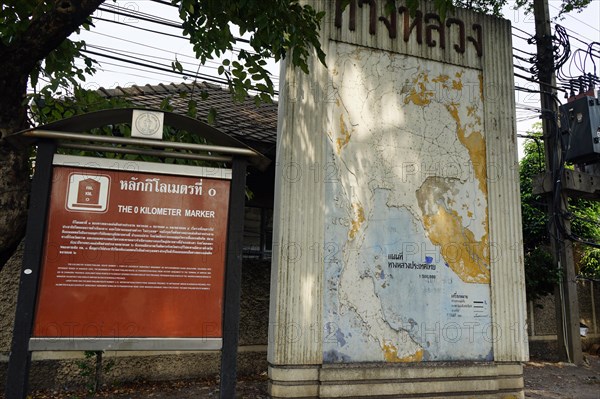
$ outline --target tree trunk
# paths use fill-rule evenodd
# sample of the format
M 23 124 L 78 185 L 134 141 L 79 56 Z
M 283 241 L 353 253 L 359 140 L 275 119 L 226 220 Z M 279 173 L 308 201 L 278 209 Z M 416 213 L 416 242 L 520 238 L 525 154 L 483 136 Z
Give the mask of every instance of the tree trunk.
M 22 240 L 13 255 L 6 263 L 0 272 L 0 354 L 5 355 L 10 353 L 13 334 L 14 320 L 15 320 L 18 289 L 21 272 L 22 259 L 24 252 L 24 243 Z M 0 381 L 1 387 L 4 381 Z
M 20 130 L 27 128 L 25 94 L 26 96 L 27 73 L 18 70 L 18 66 L 10 65 L 10 60 L 4 60 L 0 65 L 0 93 L 3 93 L 0 97 L 0 269 L 8 259 L 9 259 L 24 235 L 26 222 L 29 187 L 29 156 L 30 150 L 27 146 L 20 148 L 7 139 L 7 136 Z
M 9 258 L 24 235 L 27 215 L 27 208 L 29 188 L 28 157 L 27 151 L 19 151 L 9 145 L 4 138 L 0 142 L 0 269 Z
M 0 269 L 11 255 L 24 234 L 26 221 L 30 174 L 28 161 L 30 151 L 29 147 L 17 147 L 7 139 L 9 135 L 28 127 L 26 98 L 28 77 L 31 71 L 41 62 L 71 34 L 78 29 L 105 0 L 62 0 L 49 3 L 39 2 L 31 9 L 32 17 L 27 28 L 8 41 L 0 41 Z

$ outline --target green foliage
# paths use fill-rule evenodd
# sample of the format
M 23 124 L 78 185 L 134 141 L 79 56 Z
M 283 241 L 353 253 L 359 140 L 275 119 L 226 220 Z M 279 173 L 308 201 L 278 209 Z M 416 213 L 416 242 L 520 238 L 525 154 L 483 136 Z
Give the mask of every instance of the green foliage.
M 94 90 L 87 90 L 80 87 L 75 87 L 70 95 L 58 97 L 47 92 L 34 94 L 30 95 L 31 101 L 31 106 L 30 110 L 32 119 L 38 124 L 45 124 L 77 115 L 106 109 L 125 108 L 132 107 L 132 104 L 122 97 L 106 98 Z
M 489 14 L 497 16 L 501 16 L 501 9 L 509 2 L 506 0 L 454 0 L 454 5 L 458 7 L 462 7 L 471 9 L 478 12 Z M 435 0 L 438 1 L 446 1 L 444 0 Z
M 77 361 L 76 363 L 79 370 L 79 375 L 84 378 L 87 391 L 91 394 L 97 393 L 101 387 L 103 378 L 103 374 L 109 372 L 113 368 L 115 364 L 114 360 L 106 361 L 103 360 L 104 351 L 84 351 L 84 359 Z
M 526 292 L 528 300 L 535 300 L 553 292 L 556 285 L 560 280 L 562 272 L 555 266 L 550 246 L 541 243 L 537 246 L 532 247 L 525 251 L 525 268 Z
M 590 4 L 592 0 L 560 0 L 560 8 L 558 14 L 559 18 L 566 14 L 574 11 L 581 12 L 586 6 Z M 515 7 L 518 8 L 524 7 L 526 10 L 531 12 L 533 9 L 533 0 L 515 0 Z M 490 0 L 488 1 L 494 1 Z
M 46 124 L 80 114 L 108 109 L 123 108 L 130 108 L 134 105 L 122 97 L 106 98 L 95 91 L 76 88 L 71 96 L 57 98 L 50 96 L 35 96 L 31 109 L 31 115 L 36 124 Z M 172 157 L 165 158 L 147 155 L 122 154 L 122 153 L 67 149 L 59 148 L 59 153 L 83 156 L 104 157 L 114 159 L 124 159 L 133 161 L 160 162 L 172 164 L 182 164 L 195 166 L 226 167 L 225 164 Z M 183 130 L 179 130 L 166 125 L 163 132 L 163 140 L 174 142 L 184 142 L 196 144 L 207 144 L 205 139 L 195 134 Z M 123 137 L 131 137 L 131 123 L 122 124 L 109 124 L 92 130 L 86 133 L 97 135 Z M 170 101 L 172 97 L 166 96 L 160 104 L 160 109 L 171 113 L 174 109 Z M 189 98 L 187 115 L 195 118 L 197 111 L 197 101 Z M 211 109 L 208 116 L 209 123 L 217 117 L 216 111 Z M 113 144 L 114 148 L 122 148 L 121 144 Z M 182 152 L 192 153 L 190 151 L 178 150 Z
M 572 234 L 584 241 L 600 243 L 600 202 L 581 199 L 575 199 L 569 198 L 569 206 Z M 583 243 L 576 243 L 574 249 L 576 261 L 576 267 L 578 275 L 583 278 L 596 279 L 600 279 L 600 249 Z
M 525 156 L 520 162 L 520 182 L 525 263 L 526 290 L 528 299 L 532 300 L 553 292 L 554 288 L 560 277 L 560 272 L 554 264 L 550 245 L 550 241 L 546 200 L 542 196 L 533 194 L 533 180 L 536 175 L 544 172 L 544 150 L 541 133 L 533 131 L 532 135 L 537 135 L 539 139 L 530 139 L 525 142 Z
M 447 11 L 451 11 L 456 7 L 467 8 L 475 11 L 500 17 L 502 16 L 502 8 L 508 4 L 508 0 L 433 0 L 436 8 L 442 15 Z M 590 4 L 592 0 L 560 0 L 559 17 L 570 12 L 581 12 L 586 6 Z M 533 0 L 515 0 L 514 9 L 523 8 L 528 12 L 533 12 Z M 408 0 L 406 4 L 417 3 L 420 0 Z
M 600 279 L 600 249 L 594 248 L 586 251 L 580 259 L 579 275 L 584 278 L 594 279 L 596 280 Z
M 250 90 L 257 91 L 256 101 L 270 102 L 275 90 L 270 74 L 265 68 L 268 59 L 280 60 L 285 58 L 305 72 L 309 73 L 309 58 L 313 53 L 325 65 L 325 55 L 319 42 L 319 30 L 325 13 L 316 11 L 309 5 L 301 5 L 298 0 L 171 0 L 172 5 L 178 6 L 184 32 L 188 36 L 201 65 L 210 59 L 222 57 L 237 44 L 232 28 L 237 26 L 240 35 L 249 34 L 252 51 L 241 50 L 238 55 L 239 62 L 223 59 L 217 73 L 227 78 L 234 98 L 238 100 L 244 99 Z M 29 74 L 31 84 L 34 88 L 41 79 L 48 82 L 41 90 L 42 95 L 64 94 L 64 89 L 76 87 L 95 71 L 95 61 L 84 54 L 85 42 L 64 37 L 64 41 L 43 60 L 39 60 Z M 30 27 L 31 22 L 55 7 L 55 1 L 4 0 L 0 9 L 0 44 L 8 46 L 24 35 Z M 508 0 L 433 0 L 436 8 L 442 15 L 452 11 L 455 6 L 466 7 L 477 11 L 498 15 Z M 561 0 L 561 12 L 579 11 L 589 4 L 591 0 Z M 406 5 L 413 11 L 418 8 L 421 0 L 406 0 Z M 182 64 L 176 58 L 171 65 L 174 71 L 182 71 Z M 519 6 L 531 5 L 531 0 L 516 0 Z M 85 66 L 80 67 L 75 64 L 75 59 L 83 59 Z M 396 5 L 396 0 L 386 0 L 389 8 Z M 90 25 L 86 23 L 79 28 L 89 29 Z M 350 0 L 343 0 L 342 5 L 347 6 Z
M 231 0 L 218 1 L 172 0 L 172 4 L 179 7 L 184 34 L 189 35 L 194 50 L 202 65 L 209 59 L 222 57 L 227 51 L 233 50 L 236 40 L 232 31 L 234 25 L 238 26 L 240 36 L 249 33 L 252 51 L 241 50 L 236 61 L 224 60 L 218 72 L 228 80 L 234 99 L 243 100 L 250 90 L 256 90 L 260 101 L 271 102 L 275 90 L 270 74 L 265 68 L 268 59 L 273 58 L 277 61 L 287 57 L 291 63 L 308 73 L 308 58 L 315 52 L 321 62 L 325 63 L 325 55 L 320 46 L 319 33 L 323 12 L 317 13 L 311 6 L 299 4 L 297 0 L 271 0 L 267 1 Z M 95 62 L 80 51 L 85 48 L 85 42 L 66 38 L 43 60 L 39 60 L 29 74 L 31 86 L 35 87 L 41 80 L 49 82 L 40 91 L 39 95 L 46 96 L 63 94 L 71 88 L 79 86 L 86 76 L 95 73 Z M 43 15 L 55 7 L 55 1 L 5 0 L 0 9 L 0 44 L 8 45 L 25 35 L 35 17 Z M 177 59 L 171 64 L 174 71 L 182 71 L 182 64 Z M 85 66 L 79 68 L 75 63 L 75 59 L 83 59 Z M 88 29 L 88 23 L 81 28 Z
M 502 8 L 508 4 L 509 0 L 433 0 L 434 5 L 438 13 L 443 16 L 451 12 L 457 7 L 470 9 L 477 12 L 502 17 Z M 559 15 L 560 16 L 573 11 L 580 12 L 588 5 L 590 4 L 592 0 L 561 0 Z M 533 10 L 533 0 L 516 0 L 514 8 L 524 8 L 529 12 Z M 416 10 L 422 0 L 406 0 L 405 3 L 408 8 L 412 10 Z M 394 1 L 387 1 L 389 3 Z
M 586 6 L 590 4 L 592 0 L 562 0 L 561 3 L 561 9 L 559 15 L 561 16 L 564 14 L 574 11 L 581 12 Z
M 520 185 L 521 193 L 526 282 L 527 298 L 532 300 L 553 292 L 555 284 L 559 281 L 561 275 L 554 263 L 551 248 L 551 238 L 547 203 L 544 197 L 533 194 L 533 180 L 535 176 L 545 172 L 544 147 L 540 131 L 541 127 L 539 123 L 530 134 L 539 138 L 529 139 L 524 144 L 524 156 L 520 163 Z M 569 199 L 572 233 L 576 236 L 584 238 L 590 241 L 600 241 L 600 202 L 577 199 Z M 584 245 L 576 244 L 574 249 L 576 265 L 579 269 L 579 276 L 594 278 L 600 277 L 600 250 Z
M 325 63 L 325 55 L 321 48 L 319 40 L 319 31 L 324 12 L 317 13 L 311 6 L 299 4 L 297 0 L 280 1 L 248 0 L 210 0 L 206 1 L 188 0 L 172 0 L 179 8 L 185 34 L 190 36 L 190 41 L 198 59 L 204 64 L 208 59 L 221 57 L 228 51 L 232 51 L 236 41 L 232 28 L 232 23 L 238 27 L 240 35 L 249 34 L 252 51 L 241 50 L 238 55 L 239 62 L 225 59 L 218 69 L 218 74 L 226 76 L 235 99 L 243 101 L 249 90 L 258 90 L 261 101 L 270 101 L 274 93 L 274 87 L 270 75 L 265 68 L 266 60 L 272 58 L 278 61 L 287 57 L 291 63 L 308 73 L 308 59 L 314 52 L 322 63 Z
M 30 74 L 30 83 L 32 87 L 36 86 L 41 77 L 50 83 L 44 85 L 40 91 L 41 95 L 47 96 L 57 93 L 60 89 L 67 90 L 71 87 L 79 87 L 81 82 L 85 81 L 87 76 L 92 75 L 96 70 L 94 66 L 96 62 L 82 53 L 81 50 L 85 48 L 85 41 L 72 41 L 68 39 L 60 44 L 55 50 L 50 53 L 43 62 L 39 62 Z M 79 58 L 83 59 L 85 66 L 83 69 L 75 65 L 75 60 Z
M 81 40 L 72 40 L 66 37 L 60 45 L 54 48 L 44 60 L 39 60 L 29 74 L 30 86 L 36 87 L 41 78 L 48 83 L 41 88 L 41 94 L 46 96 L 58 93 L 61 89 L 66 90 L 71 87 L 76 87 L 86 79 L 86 75 L 92 75 L 95 71 L 95 61 L 84 54 L 81 50 L 85 49 L 85 42 Z M 6 46 L 10 45 L 26 33 L 30 26 L 32 20 L 46 13 L 55 6 L 53 1 L 9 0 L 4 0 L 0 10 L 0 43 Z M 76 59 L 84 60 L 85 67 L 80 67 L 75 64 Z M 80 27 L 89 31 L 89 25 L 85 24 Z

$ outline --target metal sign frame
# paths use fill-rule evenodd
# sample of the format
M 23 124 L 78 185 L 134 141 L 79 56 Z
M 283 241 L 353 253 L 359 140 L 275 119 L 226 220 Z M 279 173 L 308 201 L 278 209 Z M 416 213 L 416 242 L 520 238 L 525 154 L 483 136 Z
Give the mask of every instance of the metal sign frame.
M 30 198 L 25 249 L 20 279 L 12 344 L 8 367 L 5 394 L 7 399 L 25 399 L 27 395 L 32 351 L 40 349 L 32 338 L 33 327 L 40 280 L 43 249 L 52 184 L 53 162 L 57 148 L 71 148 L 106 152 L 148 155 L 163 157 L 226 162 L 231 164 L 231 177 L 225 261 L 225 276 L 223 300 L 220 398 L 235 397 L 241 280 L 242 240 L 243 236 L 246 170 L 248 160 L 261 169 L 270 162 L 267 158 L 234 139 L 206 124 L 177 114 L 165 113 L 165 124 L 196 133 L 217 145 L 207 145 L 129 138 L 99 136 L 71 132 L 78 128 L 82 130 L 109 124 L 128 123 L 134 109 L 102 111 L 72 118 L 36 129 L 18 133 L 12 138 L 17 144 L 37 142 L 37 154 Z M 173 346 L 167 337 L 161 349 L 181 348 L 182 341 Z M 73 345 L 70 350 L 89 350 L 90 346 L 81 342 Z M 158 348 L 141 344 L 127 350 L 149 350 Z M 100 341 L 96 349 L 106 349 L 105 344 Z M 114 147 L 115 143 L 134 147 Z

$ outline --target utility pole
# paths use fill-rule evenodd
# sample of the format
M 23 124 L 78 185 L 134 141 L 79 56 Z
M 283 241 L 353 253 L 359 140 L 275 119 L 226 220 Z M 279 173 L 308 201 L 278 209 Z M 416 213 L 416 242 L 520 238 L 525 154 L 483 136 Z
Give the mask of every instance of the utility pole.
M 570 222 L 564 218 L 568 198 L 562 189 L 561 180 L 563 175 L 560 166 L 563 161 L 562 156 L 560 134 L 556 125 L 558 118 L 558 107 L 554 99 L 553 91 L 556 86 L 554 71 L 553 49 L 548 0 L 534 0 L 534 12 L 536 32 L 538 75 L 541 93 L 542 123 L 544 138 L 546 166 L 547 175 L 553 176 L 553 185 L 555 189 L 548 197 L 548 201 L 553 253 L 556 267 L 561 269 L 562 276 L 555 293 L 555 300 L 559 356 L 561 360 L 580 365 L 583 361 L 579 325 L 579 309 L 572 243 L 569 238 L 570 232 Z M 558 222 L 561 218 L 562 229 Z

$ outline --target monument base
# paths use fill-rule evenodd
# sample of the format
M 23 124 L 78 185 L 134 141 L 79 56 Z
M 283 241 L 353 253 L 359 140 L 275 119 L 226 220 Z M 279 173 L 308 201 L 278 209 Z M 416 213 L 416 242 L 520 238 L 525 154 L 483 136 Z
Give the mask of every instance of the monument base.
M 507 399 L 524 398 L 523 368 L 521 363 L 467 362 L 456 363 L 444 362 L 433 362 L 429 364 L 342 364 L 302 366 L 269 365 L 269 392 L 272 398 L 364 398 L 370 397 L 383 398 L 482 398 Z

